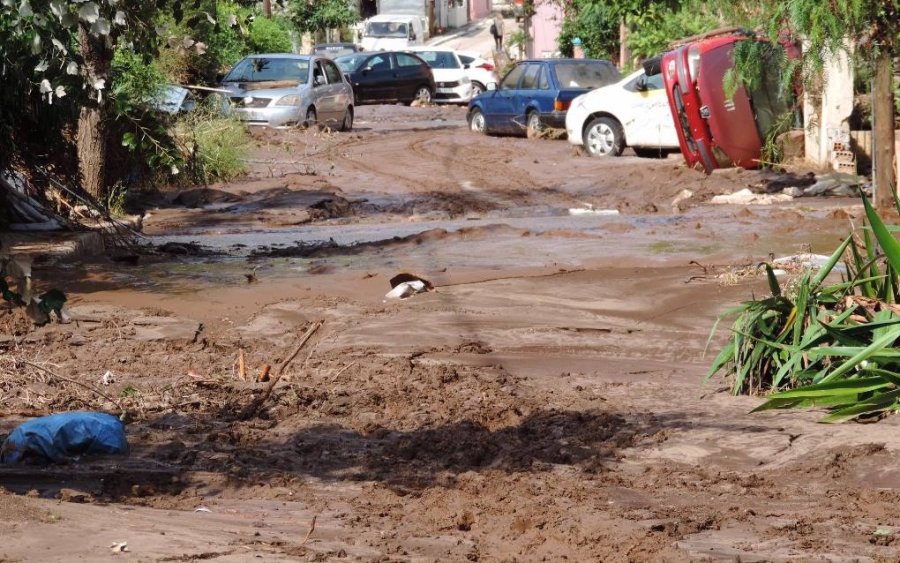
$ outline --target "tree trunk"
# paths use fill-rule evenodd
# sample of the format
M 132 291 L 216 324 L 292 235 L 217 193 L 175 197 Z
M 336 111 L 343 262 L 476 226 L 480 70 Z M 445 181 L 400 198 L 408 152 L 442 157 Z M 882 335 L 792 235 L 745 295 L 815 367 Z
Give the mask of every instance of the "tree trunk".
M 894 207 L 894 202 L 896 183 L 894 164 L 895 150 L 895 139 L 892 76 L 892 62 L 891 55 L 886 49 L 882 49 L 876 59 L 873 95 L 874 145 L 874 162 L 875 206 L 880 211 L 884 211 Z
M 624 18 L 620 21 L 619 32 L 620 47 L 619 60 L 619 69 L 623 70 L 626 68 L 631 57 L 630 51 L 627 46 L 628 30 Z
M 106 138 L 100 107 L 81 107 L 78 124 L 77 145 L 79 168 L 82 179 L 82 187 L 95 200 L 100 201 L 105 194 L 105 186 Z
M 79 115 L 77 139 L 77 151 L 83 189 L 96 200 L 101 201 L 106 192 L 105 177 L 107 129 L 104 118 L 106 104 L 98 97 L 83 106 Z M 112 52 L 105 43 L 105 39 L 92 37 L 83 23 L 79 28 L 79 43 L 88 77 L 108 79 L 112 56 Z

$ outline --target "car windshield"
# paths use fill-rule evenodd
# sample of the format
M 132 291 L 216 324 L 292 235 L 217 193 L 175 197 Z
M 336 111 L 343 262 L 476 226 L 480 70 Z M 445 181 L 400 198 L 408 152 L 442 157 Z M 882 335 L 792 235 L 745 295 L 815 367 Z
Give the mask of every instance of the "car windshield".
M 334 59 L 334 62 L 337 63 L 343 72 L 348 73 L 356 71 L 360 66 L 370 55 L 366 54 L 359 54 L 357 55 L 346 55 Z
M 306 82 L 309 69 L 309 59 L 252 57 L 244 59 L 237 64 L 225 77 L 224 82 L 260 82 L 277 81 Z
M 407 37 L 407 24 L 400 22 L 370 22 L 366 27 L 365 35 L 372 37 Z
M 424 60 L 425 60 L 429 67 L 436 69 L 456 69 L 461 67 L 453 53 L 444 51 L 416 51 L 415 53 Z
M 619 77 L 618 71 L 611 65 L 605 62 L 582 61 L 569 63 L 558 63 L 554 65 L 554 73 L 561 88 L 587 88 L 592 89 L 614 83 Z

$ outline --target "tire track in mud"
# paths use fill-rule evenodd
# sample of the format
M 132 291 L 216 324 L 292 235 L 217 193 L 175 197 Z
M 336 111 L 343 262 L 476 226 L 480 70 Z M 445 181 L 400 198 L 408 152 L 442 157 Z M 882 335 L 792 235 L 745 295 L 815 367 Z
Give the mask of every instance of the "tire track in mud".
M 385 168 L 385 160 L 372 158 L 369 148 L 384 143 L 382 139 L 365 138 L 352 140 L 348 143 L 331 147 L 327 155 L 350 169 L 385 181 L 395 181 L 405 188 L 406 193 L 443 201 L 457 213 L 472 211 L 480 212 L 521 206 L 524 192 L 540 188 L 532 178 L 510 167 L 499 170 L 492 170 L 496 164 L 475 156 L 483 149 L 462 143 L 455 137 L 434 136 L 432 130 L 415 131 L 414 136 L 401 139 L 396 151 L 398 157 L 413 155 L 417 157 L 404 167 L 408 172 Z M 503 186 L 515 185 L 516 189 L 508 192 L 494 187 L 482 187 L 477 184 L 492 178 L 502 179 Z M 357 148 L 362 158 L 354 158 L 349 152 Z M 430 185 L 423 187 L 423 177 Z M 427 173 L 436 167 L 434 175 Z M 386 150 L 382 145 L 378 152 Z M 502 162 L 504 154 L 497 161 Z

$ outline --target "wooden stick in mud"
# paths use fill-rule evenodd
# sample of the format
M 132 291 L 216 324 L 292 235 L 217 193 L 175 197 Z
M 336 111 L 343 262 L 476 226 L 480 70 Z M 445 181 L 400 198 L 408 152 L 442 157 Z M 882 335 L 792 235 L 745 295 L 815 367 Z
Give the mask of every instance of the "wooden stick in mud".
M 241 348 L 239 351 L 239 355 L 238 362 L 239 368 L 238 370 L 239 376 L 242 381 L 246 381 L 245 359 L 244 354 L 244 350 Z
M 319 327 L 323 324 L 323 321 L 315 321 L 302 337 L 298 345 L 292 353 L 281 365 L 276 375 L 274 376 L 266 387 L 261 397 L 252 403 L 239 415 L 239 419 L 245 420 L 253 417 L 269 397 L 283 374 L 287 366 L 299 353 L 302 348 Z
M 298 345 L 288 357 L 281 365 L 278 370 L 276 380 L 283 374 L 289 364 L 293 361 L 310 338 L 323 323 L 323 321 L 315 321 L 302 337 Z

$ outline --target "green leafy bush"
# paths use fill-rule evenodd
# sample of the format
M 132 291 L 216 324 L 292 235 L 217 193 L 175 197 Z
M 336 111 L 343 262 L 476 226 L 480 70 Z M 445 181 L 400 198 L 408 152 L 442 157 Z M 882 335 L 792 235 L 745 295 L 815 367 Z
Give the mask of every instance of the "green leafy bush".
M 729 377 L 733 394 L 756 394 L 776 391 L 756 411 L 780 408 L 824 407 L 831 411 L 822 422 L 835 422 L 866 415 L 876 415 L 900 409 L 900 351 L 896 346 L 900 333 L 900 279 L 900 244 L 864 197 L 864 204 L 869 225 L 847 238 L 815 276 L 806 271 L 789 296 L 784 294 L 769 265 L 765 265 L 770 283 L 771 297 L 747 302 L 725 313 L 720 319 L 735 316 L 731 338 L 712 363 L 707 379 L 718 373 Z M 826 279 L 845 255 L 846 272 L 841 283 L 825 285 Z
M 249 45 L 251 53 L 290 53 L 293 49 L 289 22 L 280 16 L 272 18 L 256 18 L 251 25 L 249 32 Z

